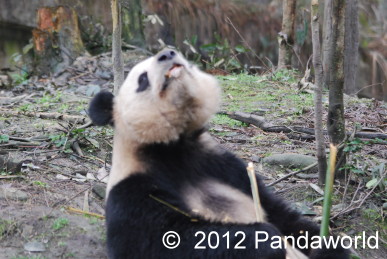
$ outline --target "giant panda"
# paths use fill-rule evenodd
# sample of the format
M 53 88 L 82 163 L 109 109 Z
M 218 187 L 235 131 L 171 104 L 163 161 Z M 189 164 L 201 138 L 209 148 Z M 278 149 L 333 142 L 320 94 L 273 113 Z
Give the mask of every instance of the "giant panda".
M 106 215 L 108 256 L 112 259 L 139 258 L 263 258 L 267 259 L 296 258 L 306 258 L 306 256 L 290 256 L 282 240 L 273 247 L 273 237 L 290 236 L 299 237 L 308 232 L 308 238 L 319 235 L 319 226 L 306 219 L 267 189 L 258 175 L 257 179 L 260 199 L 265 220 L 261 222 L 256 221 L 253 199 L 245 163 L 230 152 L 223 149 L 210 136 L 206 129 L 210 117 L 217 111 L 220 101 L 220 90 L 217 80 L 191 64 L 179 53 L 172 49 L 165 49 L 133 67 L 116 96 L 108 92 L 101 92 L 94 97 L 90 104 L 89 115 L 95 125 L 113 125 L 115 131 L 114 136 L 112 166 L 107 187 Z M 339 246 L 335 249 L 323 247 L 319 249 L 299 249 L 310 258 L 327 258 L 344 259 L 349 258 L 347 250 Z M 166 247 L 164 242 L 171 243 L 177 247 Z M 165 236 L 173 231 L 180 236 Z

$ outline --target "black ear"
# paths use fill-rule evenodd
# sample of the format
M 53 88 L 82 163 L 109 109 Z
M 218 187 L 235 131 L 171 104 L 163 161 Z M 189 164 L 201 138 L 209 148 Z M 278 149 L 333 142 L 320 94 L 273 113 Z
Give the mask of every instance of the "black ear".
M 105 91 L 101 91 L 92 99 L 89 108 L 89 116 L 94 124 L 94 125 L 101 126 L 109 124 L 113 125 L 113 102 L 114 96 L 112 93 Z

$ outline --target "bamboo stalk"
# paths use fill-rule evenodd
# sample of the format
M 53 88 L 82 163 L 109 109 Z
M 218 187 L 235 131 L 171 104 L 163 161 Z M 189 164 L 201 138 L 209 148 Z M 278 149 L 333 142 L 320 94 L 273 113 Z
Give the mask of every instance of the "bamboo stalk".
M 323 214 L 321 227 L 320 232 L 320 236 L 328 236 L 329 234 L 329 229 L 330 213 L 332 201 L 332 197 L 334 178 L 337 153 L 338 150 L 336 146 L 331 143 L 330 148 L 329 163 L 325 181 L 324 199 L 323 208 Z
M 66 210 L 70 212 L 92 216 L 96 217 L 100 219 L 105 219 L 105 216 L 95 213 L 85 211 L 75 208 L 71 207 L 67 207 Z
M 258 222 L 265 222 L 265 215 L 260 200 L 258 186 L 256 179 L 253 163 L 249 161 L 247 168 L 247 172 L 250 180 L 254 205 L 257 221 Z M 282 239 L 285 245 L 286 249 L 286 259 L 307 259 L 307 257 L 298 250 L 296 249 L 290 244 L 282 237 Z
M 258 187 L 254 170 L 254 167 L 252 162 L 249 162 L 247 168 L 247 172 L 250 180 L 252 193 L 253 198 L 254 202 L 254 206 L 257 220 L 257 222 L 264 222 L 264 217 L 262 211 L 263 211 L 262 208 L 259 195 Z

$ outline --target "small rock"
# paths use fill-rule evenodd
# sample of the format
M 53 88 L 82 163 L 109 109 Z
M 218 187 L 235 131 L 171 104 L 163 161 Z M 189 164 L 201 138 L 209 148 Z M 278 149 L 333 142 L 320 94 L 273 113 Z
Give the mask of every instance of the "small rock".
M 111 72 L 105 71 L 97 70 L 95 74 L 96 74 L 96 76 L 100 77 L 100 78 L 108 80 L 112 79 L 113 76 Z
M 57 174 L 56 177 L 56 179 L 63 180 L 68 180 L 71 178 L 60 174 Z
M 102 182 L 107 183 L 109 178 L 109 175 L 106 169 L 106 166 L 104 166 L 100 168 L 97 173 L 97 179 L 101 181 Z
M 86 176 L 87 179 L 90 180 L 97 180 L 93 174 L 89 172 L 88 172 Z
M 0 186 L 0 199 L 8 199 L 12 200 L 25 201 L 28 199 L 28 195 L 27 193 L 12 187 L 8 187 Z
M 4 171 L 10 173 L 17 173 L 21 172 L 23 161 L 17 158 L 18 157 L 13 157 L 7 152 L 0 151 L 0 171 Z
M 254 155 L 252 155 L 250 159 L 251 159 L 251 161 L 258 163 L 260 163 L 262 159 L 258 156 Z
M 33 242 L 29 242 L 24 245 L 24 249 L 27 251 L 32 252 L 44 252 L 46 249 L 43 243 L 36 241 L 31 241 Z
M 92 190 L 96 195 L 102 199 L 104 199 L 106 195 L 106 185 L 102 184 L 95 184 L 92 188 Z
M 0 88 L 4 88 L 6 89 L 10 87 L 11 87 L 11 80 L 10 76 L 6 75 L 0 75 Z

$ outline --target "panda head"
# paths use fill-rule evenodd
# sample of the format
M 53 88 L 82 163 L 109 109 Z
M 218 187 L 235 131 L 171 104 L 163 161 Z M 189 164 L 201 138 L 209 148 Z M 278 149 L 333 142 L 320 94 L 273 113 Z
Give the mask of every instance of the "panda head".
M 101 92 L 95 96 L 90 105 L 89 114 L 94 124 L 99 125 L 114 124 L 116 135 L 144 144 L 157 143 L 167 143 L 177 140 L 180 136 L 193 133 L 203 128 L 210 118 L 218 109 L 220 97 L 220 91 L 215 78 L 203 72 L 183 58 L 181 54 L 171 49 L 165 49 L 156 55 L 145 60 L 133 67 L 120 89 L 116 97 L 107 92 Z

